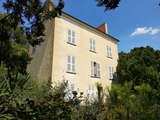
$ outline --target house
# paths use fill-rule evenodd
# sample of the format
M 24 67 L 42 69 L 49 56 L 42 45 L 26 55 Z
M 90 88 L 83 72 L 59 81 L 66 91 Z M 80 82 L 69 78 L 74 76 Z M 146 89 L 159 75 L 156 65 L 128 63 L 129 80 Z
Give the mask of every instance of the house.
M 117 63 L 118 57 L 118 50 L 117 46 L 118 40 L 108 34 L 107 24 L 105 23 L 96 28 L 95 28 L 84 22 L 64 12 L 63 12 L 61 16 L 50 20 L 44 21 L 45 26 L 46 28 L 45 32 L 46 36 L 45 37 L 45 41 L 39 46 L 31 48 L 30 53 L 33 58 L 31 62 L 28 67 L 28 72 L 37 79 L 41 80 L 45 80 L 51 76 L 52 84 L 57 83 L 63 80 L 68 80 L 69 85 L 71 90 L 76 90 L 92 95 L 97 95 L 96 82 L 101 83 L 105 88 L 106 86 L 110 87 L 113 79 L 113 74 L 116 70 Z M 52 3 L 53 2 L 49 2 L 48 6 L 49 10 Z M 49 1 L 51 0 L 46 0 Z

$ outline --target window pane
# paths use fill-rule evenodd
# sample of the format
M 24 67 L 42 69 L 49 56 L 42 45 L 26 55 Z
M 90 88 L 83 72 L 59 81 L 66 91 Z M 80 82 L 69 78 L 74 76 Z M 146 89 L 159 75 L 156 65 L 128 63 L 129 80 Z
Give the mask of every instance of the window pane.
M 94 45 L 93 48 L 94 53 L 96 50 Z
M 71 84 L 70 86 L 70 90 L 73 91 L 74 91 L 74 84 Z
M 93 46 L 95 46 L 95 41 L 93 39 Z
M 109 47 L 107 45 L 107 53 L 109 51 Z
M 68 30 L 68 35 L 71 36 L 71 30 Z
M 114 72 L 114 68 L 112 66 L 112 75 Z
M 109 65 L 109 72 L 111 72 L 111 67 Z
M 71 71 L 71 64 L 68 64 L 67 67 L 67 71 Z
M 71 36 L 68 36 L 68 42 L 71 43 Z
M 75 31 L 72 31 L 72 37 L 75 37 Z
M 72 43 L 75 44 L 75 38 L 72 38 Z
M 75 72 L 75 65 L 72 64 L 72 72 Z
M 90 38 L 90 45 L 92 45 L 92 40 Z
M 75 58 L 76 57 L 72 56 L 72 64 L 75 64 Z

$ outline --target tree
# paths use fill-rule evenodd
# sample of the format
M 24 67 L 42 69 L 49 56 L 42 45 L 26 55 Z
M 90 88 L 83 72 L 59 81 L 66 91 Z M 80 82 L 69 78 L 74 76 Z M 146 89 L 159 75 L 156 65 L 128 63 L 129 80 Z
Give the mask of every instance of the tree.
M 118 5 L 120 2 L 120 0 L 95 0 L 99 3 L 97 5 L 98 7 L 105 6 L 105 11 L 108 10 L 113 10 L 118 7 Z
M 157 88 L 158 82 L 159 84 L 160 76 L 159 78 L 160 72 L 160 58 L 159 56 L 160 52 L 155 50 L 152 48 L 148 46 L 146 47 L 135 48 L 129 53 L 125 53 L 121 52 L 119 55 L 119 59 L 117 68 L 117 72 L 118 82 L 122 84 L 126 82 L 132 81 L 134 85 L 140 85 L 143 83 L 147 83 L 151 85 L 152 87 Z
M 26 74 L 26 69 L 27 65 L 31 59 L 30 58 L 28 52 L 28 46 L 29 44 L 33 46 L 37 45 L 41 45 L 39 44 L 44 41 L 43 37 L 45 28 L 43 24 L 43 21 L 50 18 L 55 17 L 59 14 L 61 14 L 61 10 L 64 6 L 63 7 L 63 2 L 60 0 L 58 6 L 55 6 L 55 11 L 52 11 L 44 12 L 44 8 L 40 1 L 40 0 L 11 0 L 6 0 L 3 4 L 4 9 L 8 12 L 6 14 L 0 15 L 0 63 L 0 67 L 4 67 L 8 69 L 6 70 L 7 74 L 7 78 L 9 85 L 9 86 L 13 86 L 10 84 L 14 84 L 16 76 L 19 73 Z M 50 14 L 47 13 L 50 12 Z
M 102 97 L 103 93 L 103 88 L 102 84 L 97 82 L 96 85 L 98 93 L 98 102 L 102 103 L 103 99 L 103 95 Z
M 120 86 L 119 89 L 127 84 L 131 82 L 133 86 L 129 88 L 130 93 L 131 91 L 130 98 L 132 95 L 132 99 L 128 99 L 127 97 L 122 97 L 122 102 L 125 98 L 129 104 L 130 103 L 129 109 L 131 110 L 130 113 L 132 117 L 133 118 L 141 120 L 152 119 L 158 119 L 160 118 L 159 113 L 160 115 L 160 107 L 159 109 L 160 103 L 159 101 L 160 97 L 160 51 L 154 49 L 148 46 L 146 47 L 134 48 L 128 53 L 121 52 L 119 55 L 119 59 L 117 69 L 118 86 Z M 113 91 L 114 89 L 111 91 L 117 96 L 122 94 L 123 96 L 123 93 L 116 91 L 118 92 Z M 118 98 L 119 97 L 115 98 L 118 99 Z

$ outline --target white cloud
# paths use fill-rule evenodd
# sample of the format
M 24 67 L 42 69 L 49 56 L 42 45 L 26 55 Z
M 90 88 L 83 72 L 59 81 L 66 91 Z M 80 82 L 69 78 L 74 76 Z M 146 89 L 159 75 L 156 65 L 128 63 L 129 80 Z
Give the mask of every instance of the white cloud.
M 149 27 L 150 28 L 144 27 L 140 27 L 142 28 L 136 28 L 135 31 L 130 35 L 133 36 L 141 34 L 147 34 L 154 35 L 160 33 L 160 29 L 159 28 L 155 28 Z
M 153 29 L 150 34 L 153 35 L 160 33 L 160 29 Z

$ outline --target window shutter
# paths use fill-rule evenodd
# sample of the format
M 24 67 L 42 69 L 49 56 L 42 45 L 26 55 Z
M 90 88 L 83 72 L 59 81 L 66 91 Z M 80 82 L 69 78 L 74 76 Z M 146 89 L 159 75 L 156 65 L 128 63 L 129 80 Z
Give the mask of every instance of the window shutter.
M 90 38 L 90 49 L 92 52 L 93 47 L 92 49 L 92 40 Z
M 110 56 L 112 59 L 112 51 L 110 46 Z
M 94 53 L 96 50 L 95 45 L 95 41 L 93 39 L 93 49 Z
M 97 63 L 97 76 L 100 77 L 100 65 L 101 64 Z
M 71 43 L 71 30 L 68 30 L 68 42 Z
M 109 79 L 111 79 L 111 67 L 109 65 Z
M 75 44 L 75 31 L 72 31 L 72 43 Z
M 75 58 L 76 57 L 72 56 L 72 72 L 75 72 Z
M 114 69 L 112 66 L 112 78 L 113 80 Z
M 98 63 L 94 62 L 94 75 L 96 78 L 97 74 L 97 64 Z
M 94 63 L 95 62 L 91 61 L 91 76 L 94 76 Z
M 67 71 L 71 71 L 71 56 L 68 56 L 68 62 L 67 67 Z
M 109 47 L 107 45 L 107 57 L 109 57 Z
M 113 79 L 113 67 L 109 66 L 109 79 Z

